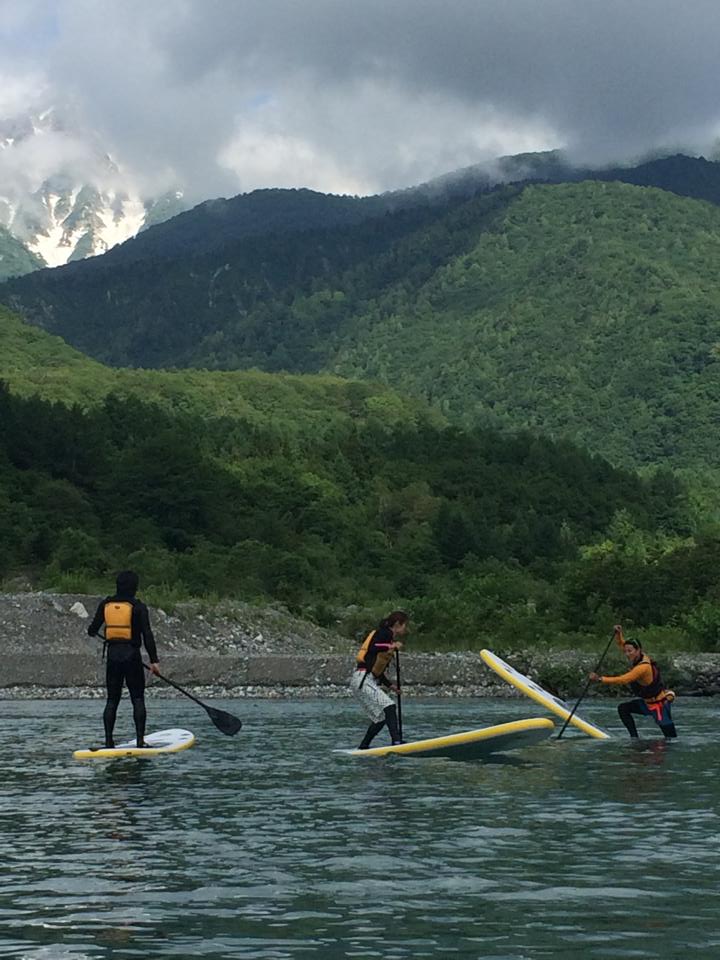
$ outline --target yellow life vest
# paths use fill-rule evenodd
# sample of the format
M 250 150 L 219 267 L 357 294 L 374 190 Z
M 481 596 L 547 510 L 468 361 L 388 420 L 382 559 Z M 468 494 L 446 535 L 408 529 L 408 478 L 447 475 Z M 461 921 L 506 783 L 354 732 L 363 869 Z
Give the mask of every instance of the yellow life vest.
M 117 640 L 128 641 L 132 639 L 132 620 L 133 604 L 123 601 L 110 601 L 105 604 L 104 610 L 105 632 L 105 639 L 109 641 Z
M 371 641 L 377 631 L 373 630 L 367 636 L 359 650 L 356 658 L 358 666 L 365 666 L 365 657 L 368 651 Z

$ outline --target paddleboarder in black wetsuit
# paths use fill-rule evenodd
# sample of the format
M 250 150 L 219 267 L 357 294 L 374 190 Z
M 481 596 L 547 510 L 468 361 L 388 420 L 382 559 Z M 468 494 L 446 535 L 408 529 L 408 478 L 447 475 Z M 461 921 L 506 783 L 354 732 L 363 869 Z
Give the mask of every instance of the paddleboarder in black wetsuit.
M 106 748 L 114 748 L 113 733 L 118 706 L 122 696 L 123 684 L 127 685 L 131 699 L 138 747 L 145 746 L 146 707 L 144 697 L 145 683 L 144 668 L 141 656 L 141 647 L 144 642 L 150 661 L 150 670 L 156 674 L 160 673 L 155 642 L 146 605 L 135 597 L 139 582 L 138 575 L 132 571 L 125 571 L 118 574 L 116 584 L 116 594 L 101 601 L 88 630 L 89 636 L 97 636 L 104 623 L 106 646 L 106 674 L 107 700 L 103 715 Z

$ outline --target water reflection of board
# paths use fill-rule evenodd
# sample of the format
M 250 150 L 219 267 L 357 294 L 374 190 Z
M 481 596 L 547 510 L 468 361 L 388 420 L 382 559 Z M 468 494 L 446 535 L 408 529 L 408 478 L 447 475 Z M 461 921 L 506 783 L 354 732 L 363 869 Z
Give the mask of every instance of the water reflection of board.
M 434 757 L 458 760 L 480 760 L 498 752 L 532 745 L 549 737 L 555 728 L 553 722 L 546 718 L 535 718 L 511 722 L 475 730 L 391 746 L 377 747 L 364 750 L 353 749 L 334 751 L 357 757 L 379 757 L 391 755 L 419 758 L 429 758 Z
M 559 717 L 565 720 L 570 716 L 571 708 L 563 701 L 546 690 L 529 678 L 519 672 L 499 657 L 488 650 L 480 650 L 480 655 L 484 662 L 496 673 L 514 687 L 539 704 L 545 707 Z M 571 719 L 569 723 L 590 736 L 599 739 L 608 739 L 610 735 L 603 730 L 575 714 Z
M 192 747 L 195 742 L 195 737 L 190 731 L 174 728 L 146 735 L 144 740 L 149 746 L 142 748 L 138 748 L 135 740 L 124 743 L 118 744 L 113 748 L 83 749 L 77 750 L 73 753 L 74 759 L 109 759 L 121 757 L 151 757 L 168 753 L 175 753 Z

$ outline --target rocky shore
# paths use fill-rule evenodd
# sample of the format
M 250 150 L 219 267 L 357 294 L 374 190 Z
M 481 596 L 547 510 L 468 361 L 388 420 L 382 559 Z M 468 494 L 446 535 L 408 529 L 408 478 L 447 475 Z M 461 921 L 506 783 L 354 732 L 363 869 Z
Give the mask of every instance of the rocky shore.
M 162 672 L 202 697 L 345 697 L 356 643 L 290 616 L 285 610 L 227 602 L 207 609 L 197 604 L 181 604 L 170 614 L 156 608 L 150 611 L 159 647 Z M 0 632 L 4 646 L 0 675 L 0 699 L 102 697 L 104 690 L 102 644 L 87 637 L 87 626 L 100 597 L 38 593 L 0 593 Z M 406 691 L 418 696 L 508 696 L 514 691 L 484 665 L 475 651 L 436 654 L 405 652 L 403 678 Z M 562 697 L 572 698 L 582 689 L 588 672 L 594 665 L 592 655 L 572 651 L 519 650 L 496 650 L 517 668 Z M 679 654 L 659 659 L 667 682 L 680 694 L 700 696 L 720 692 L 720 654 Z M 154 695 L 177 696 L 174 690 L 154 679 Z

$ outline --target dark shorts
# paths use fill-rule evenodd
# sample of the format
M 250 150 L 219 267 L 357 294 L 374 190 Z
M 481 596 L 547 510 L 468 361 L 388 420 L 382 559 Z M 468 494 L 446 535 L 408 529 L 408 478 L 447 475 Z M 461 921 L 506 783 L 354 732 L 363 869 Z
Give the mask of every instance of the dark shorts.
M 656 703 L 647 703 L 643 700 L 639 700 L 638 705 L 642 714 L 653 718 L 658 725 L 663 726 L 668 725 L 673 723 L 671 711 L 671 700 L 666 700 Z
M 106 682 L 108 699 L 118 701 L 122 698 L 123 685 L 127 686 L 130 696 L 133 700 L 144 699 L 145 681 L 145 671 L 139 649 L 128 644 L 123 643 L 111 646 L 109 643 L 106 655 Z

